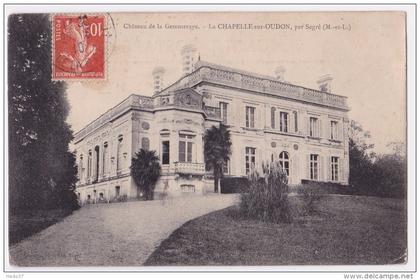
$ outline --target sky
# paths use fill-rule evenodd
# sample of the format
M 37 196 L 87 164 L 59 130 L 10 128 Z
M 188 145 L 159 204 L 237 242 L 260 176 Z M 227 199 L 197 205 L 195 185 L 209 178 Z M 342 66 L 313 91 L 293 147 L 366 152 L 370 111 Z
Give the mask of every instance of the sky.
M 68 119 L 75 133 L 103 113 L 133 93 L 149 96 L 153 94 L 151 73 L 156 66 L 163 66 L 166 70 L 163 82 L 168 86 L 181 76 L 181 48 L 187 44 L 193 44 L 198 50 L 202 60 L 273 77 L 276 66 L 281 66 L 286 69 L 285 78 L 289 83 L 317 89 L 316 80 L 324 74 L 331 74 L 333 78 L 332 93 L 348 96 L 349 118 L 361 123 L 364 129 L 370 131 L 376 152 L 386 152 L 388 142 L 405 142 L 406 119 L 405 88 L 405 45 L 404 14 L 396 12 L 364 12 L 302 13 L 295 13 L 139 13 L 109 14 L 108 19 L 109 35 L 107 43 L 108 50 L 106 58 L 107 76 L 106 81 L 68 81 L 68 97 L 71 109 Z M 231 24 L 250 24 L 263 27 L 252 29 L 226 29 Z M 189 29 L 174 28 L 174 25 L 186 25 L 194 27 Z M 133 25 L 140 26 L 147 26 L 147 28 L 126 28 Z M 345 26 L 347 30 L 331 28 Z M 267 23 L 275 29 L 265 28 Z M 322 29 L 329 25 L 331 29 Z M 158 23 L 162 28 L 158 29 Z

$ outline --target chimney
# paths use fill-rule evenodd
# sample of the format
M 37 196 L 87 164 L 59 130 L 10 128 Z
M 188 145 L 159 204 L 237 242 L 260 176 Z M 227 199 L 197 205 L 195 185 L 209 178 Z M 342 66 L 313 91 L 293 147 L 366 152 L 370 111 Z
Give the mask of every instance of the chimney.
M 280 66 L 278 66 L 275 70 L 274 72 L 275 74 L 276 79 L 281 82 L 285 82 L 285 75 L 286 69 L 284 67 Z
M 331 93 L 332 91 L 332 82 L 333 78 L 332 77 L 330 74 L 327 74 L 322 76 L 318 79 L 317 83 L 320 91 Z
M 187 75 L 193 72 L 194 70 L 194 65 L 198 60 L 197 54 L 197 50 L 193 45 L 189 44 L 184 46 L 181 51 L 182 63 L 182 70 L 183 76 Z
M 164 87 L 163 82 L 163 76 L 165 72 L 165 69 L 162 67 L 156 67 L 152 72 L 153 80 L 153 84 L 154 94 L 156 94 L 160 92 Z

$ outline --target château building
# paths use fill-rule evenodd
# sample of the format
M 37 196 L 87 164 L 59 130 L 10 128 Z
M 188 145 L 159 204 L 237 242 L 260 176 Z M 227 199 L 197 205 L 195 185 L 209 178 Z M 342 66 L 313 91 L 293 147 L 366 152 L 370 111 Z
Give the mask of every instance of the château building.
M 155 150 L 160 157 L 162 172 L 155 191 L 160 192 L 167 183 L 169 193 L 175 195 L 190 192 L 201 194 L 213 191 L 213 183 L 204 165 L 203 139 L 206 129 L 223 123 L 229 127 L 232 141 L 232 153 L 228 165 L 224 167 L 225 176 L 238 177 L 246 176 L 253 164 L 260 169 L 262 161 L 279 161 L 287 173 L 290 184 L 299 184 L 303 179 L 347 184 L 349 174 L 347 97 L 331 94 L 332 78 L 327 75 L 318 80 L 319 90 L 311 89 L 287 83 L 284 78 L 285 68 L 276 68 L 275 77 L 265 76 L 202 61 L 197 58 L 195 47 L 187 46 L 182 50 L 184 75 L 169 87 L 163 88 L 165 68 L 160 67 L 153 71 L 154 96 L 131 95 L 76 133 L 74 142 L 76 151 L 79 179 L 76 190 L 81 201 L 102 199 L 109 200 L 125 195 L 129 198 L 136 196 L 136 185 L 130 175 L 131 158 L 141 149 Z

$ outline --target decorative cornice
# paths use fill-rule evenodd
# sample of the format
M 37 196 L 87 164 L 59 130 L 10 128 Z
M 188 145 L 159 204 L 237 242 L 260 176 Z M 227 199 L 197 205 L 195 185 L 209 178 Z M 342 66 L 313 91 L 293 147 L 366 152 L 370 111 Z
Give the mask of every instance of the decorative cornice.
M 219 65 L 213 64 L 207 62 L 199 61 L 196 65 L 196 70 L 190 74 L 182 78 L 156 95 L 165 95 L 172 91 L 184 88 L 193 87 L 203 82 L 232 87 L 271 95 L 291 99 L 302 101 L 335 108 L 347 111 L 349 110 L 347 103 L 347 97 L 342 96 L 281 82 L 271 77 L 256 74 Z
M 151 97 L 144 96 L 132 94 L 127 98 L 117 105 L 106 112 L 75 134 L 74 141 L 76 143 L 80 141 L 90 133 L 95 130 L 119 116 L 132 109 L 142 109 L 151 110 L 153 107 L 153 98 Z
M 248 72 L 206 62 L 201 61 L 197 62 L 195 71 L 188 75 L 183 77 L 173 84 L 152 97 L 137 95 L 133 94 L 114 107 L 109 110 L 75 134 L 74 142 L 78 143 L 91 133 L 116 118 L 131 110 L 140 110 L 152 112 L 156 110 L 160 110 L 170 106 L 190 108 L 205 113 L 207 118 L 220 120 L 220 109 L 211 107 L 203 106 L 202 99 L 198 98 L 199 94 L 195 92 L 192 88 L 201 83 L 208 83 L 226 87 L 236 88 L 274 96 L 277 97 L 291 99 L 334 108 L 346 111 L 349 110 L 346 97 L 290 84 L 278 81 L 271 77 Z

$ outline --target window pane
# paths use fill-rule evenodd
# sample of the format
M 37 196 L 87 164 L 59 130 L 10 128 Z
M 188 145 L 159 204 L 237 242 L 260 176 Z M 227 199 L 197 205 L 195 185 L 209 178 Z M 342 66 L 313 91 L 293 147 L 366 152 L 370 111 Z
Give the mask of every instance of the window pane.
M 314 180 L 318 180 L 318 155 L 314 154 L 311 154 L 310 157 L 310 179 Z
M 170 160 L 169 156 L 170 152 L 169 147 L 169 141 L 163 141 L 162 144 L 162 164 L 169 164 L 169 158 Z
M 222 123 L 225 124 L 227 123 L 227 111 L 228 103 L 224 102 L 220 102 L 219 105 L 221 112 Z
M 186 148 L 185 150 L 186 142 L 184 141 L 180 141 L 179 144 L 179 162 L 185 162 L 185 156 Z
M 187 162 L 192 162 L 192 145 L 193 143 L 191 142 L 186 143 L 188 144 L 187 147 Z
M 250 115 L 249 111 L 249 107 L 246 107 L 246 127 L 249 127 L 250 126 L 249 121 L 249 116 L 250 118 L 249 113 Z
M 288 132 L 288 113 L 284 112 L 280 112 L 280 131 L 284 132 Z
M 255 127 L 254 118 L 254 112 L 255 108 L 251 107 L 251 120 L 250 127 L 253 128 Z

